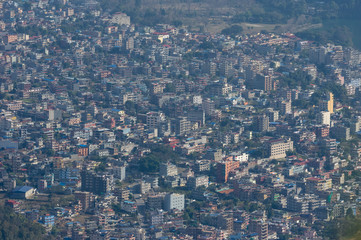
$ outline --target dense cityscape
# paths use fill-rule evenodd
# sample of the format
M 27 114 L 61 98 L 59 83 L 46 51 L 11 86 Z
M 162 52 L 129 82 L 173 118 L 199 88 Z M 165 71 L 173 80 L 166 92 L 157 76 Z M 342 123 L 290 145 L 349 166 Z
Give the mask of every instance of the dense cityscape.
M 308 41 L 288 32 L 276 34 L 265 31 L 248 35 L 234 25 L 219 34 L 194 32 L 181 25 L 158 24 L 152 27 L 134 24 L 129 16 L 122 12 L 110 13 L 101 9 L 97 1 L 84 1 L 80 4 L 67 0 L 33 0 L 22 3 L 15 1 L 0 1 L 0 202 L 2 214 L 7 211 L 28 224 L 40 227 L 38 239 L 88 239 L 92 240 L 195 239 L 199 240 L 246 239 L 294 239 L 311 240 L 332 238 L 332 228 L 346 219 L 358 219 L 361 197 L 360 187 L 361 179 L 361 52 L 350 47 Z M 37 239 L 29 235 L 16 238 L 1 230 L 0 239 Z

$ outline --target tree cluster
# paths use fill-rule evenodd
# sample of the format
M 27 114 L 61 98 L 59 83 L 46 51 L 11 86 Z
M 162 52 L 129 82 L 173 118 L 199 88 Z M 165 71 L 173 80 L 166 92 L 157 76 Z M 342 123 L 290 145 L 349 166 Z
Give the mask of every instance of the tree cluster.
M 15 213 L 10 208 L 6 207 L 0 207 L 0 239 L 10 239 L 14 240 L 21 239 L 46 239 L 45 232 L 43 228 L 40 224 L 32 223 L 22 216 Z

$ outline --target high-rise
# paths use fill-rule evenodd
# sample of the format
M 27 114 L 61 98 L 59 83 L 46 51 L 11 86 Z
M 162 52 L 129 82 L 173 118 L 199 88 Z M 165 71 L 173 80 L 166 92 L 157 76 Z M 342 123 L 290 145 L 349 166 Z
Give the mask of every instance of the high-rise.
M 111 191 L 113 186 L 113 176 L 111 175 L 99 175 L 94 172 L 90 171 L 83 170 L 81 173 L 81 184 L 82 182 L 81 190 L 84 191 L 88 191 L 96 194 L 101 195 L 105 194 Z

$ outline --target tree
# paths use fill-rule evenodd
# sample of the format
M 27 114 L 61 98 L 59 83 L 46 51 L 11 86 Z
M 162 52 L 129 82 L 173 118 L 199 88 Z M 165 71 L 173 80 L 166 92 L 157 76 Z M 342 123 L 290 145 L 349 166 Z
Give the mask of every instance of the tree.
M 221 33 L 225 35 L 230 35 L 231 37 L 235 37 L 235 36 L 240 34 L 244 31 L 243 30 L 242 26 L 238 25 L 233 25 L 229 27 L 222 30 Z
M 22 216 L 15 213 L 9 208 L 0 206 L 0 239 L 11 239 L 15 240 L 20 239 L 44 239 L 49 238 L 45 234 L 45 230 L 40 224 L 32 223 Z

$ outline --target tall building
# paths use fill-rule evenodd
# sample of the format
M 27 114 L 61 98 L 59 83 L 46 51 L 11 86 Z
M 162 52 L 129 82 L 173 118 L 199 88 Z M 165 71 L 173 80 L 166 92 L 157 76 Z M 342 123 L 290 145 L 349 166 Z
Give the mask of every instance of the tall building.
M 82 182 L 81 190 L 84 191 L 88 191 L 96 194 L 101 195 L 105 194 L 111 191 L 113 186 L 113 176 L 111 175 L 99 175 L 94 172 L 90 171 L 84 170 L 81 173 L 81 184 Z
M 159 112 L 148 112 L 146 115 L 146 123 L 149 129 L 157 128 L 160 124 L 162 122 L 165 120 L 165 117 L 163 113 Z
M 172 209 L 176 209 L 181 211 L 184 210 L 184 205 L 185 201 L 184 198 L 184 194 L 169 193 L 171 194 L 167 194 L 164 199 L 164 207 L 166 211 L 168 211 Z
M 259 219 L 253 219 L 249 221 L 249 232 L 256 233 L 258 234 L 258 239 L 261 240 L 267 240 L 268 238 L 268 223 L 263 220 Z
M 118 178 L 118 180 L 123 181 L 125 179 L 126 175 L 126 166 L 115 166 L 113 169 L 113 173 L 115 178 Z
M 201 175 L 203 176 L 199 176 L 191 177 L 189 178 L 187 184 L 190 189 L 195 189 L 204 185 L 207 189 L 209 181 L 209 177 L 205 175 Z
M 279 106 L 280 106 L 280 112 L 283 116 L 284 115 L 292 113 L 292 105 L 291 101 L 282 101 Z
M 274 110 L 271 108 L 269 108 L 266 113 L 266 115 L 269 119 L 270 122 L 276 122 L 279 118 L 279 112 Z
M 160 166 L 160 175 L 165 177 L 172 176 L 176 176 L 178 174 L 178 170 L 176 166 L 168 162 L 169 163 L 162 163 Z
M 265 115 L 261 115 L 263 116 L 259 116 L 254 119 L 254 127 L 255 131 L 262 132 L 268 131 L 269 129 L 269 117 Z
M 350 135 L 350 128 L 343 126 L 335 126 L 330 129 L 330 133 L 332 137 L 336 138 L 338 141 L 343 140 L 350 140 L 351 136 Z
M 318 113 L 317 118 L 317 123 L 321 125 L 326 125 L 330 126 L 330 120 L 331 116 L 330 118 L 331 113 L 327 111 L 320 111 L 322 112 Z
M 333 93 L 328 93 L 327 98 L 326 100 L 321 100 L 320 105 L 320 110 L 323 111 L 327 111 L 331 113 L 331 115 L 334 111 L 334 106 Z
M 81 205 L 83 211 L 87 211 L 86 210 L 93 207 L 95 200 L 95 196 L 90 192 L 75 191 L 74 194 L 76 200 L 80 201 Z
M 215 109 L 215 105 L 214 101 L 210 100 L 212 99 L 206 98 L 208 99 L 203 100 L 202 105 L 202 107 L 206 115 L 212 115 L 214 113 Z
M 217 163 L 216 168 L 216 174 L 217 182 L 222 183 L 224 183 L 228 181 L 229 176 L 230 172 L 234 171 L 235 169 L 239 168 L 240 164 L 240 162 L 238 161 L 223 161 L 225 162 L 221 162 Z
M 188 121 L 187 117 L 178 117 L 173 121 L 174 131 L 176 135 L 181 136 L 186 134 L 190 132 L 191 128 L 191 125 L 190 121 Z
M 266 91 L 271 91 L 276 89 L 275 81 L 274 80 L 271 76 L 268 75 L 264 76 L 266 75 L 257 74 L 255 78 L 249 78 L 246 82 L 247 86 L 248 84 L 247 88 L 254 89 L 260 89 Z
M 205 112 L 202 110 L 195 110 L 193 111 L 189 111 L 187 114 L 187 119 L 191 122 L 193 123 L 196 122 L 200 125 L 198 126 L 203 126 L 205 123 Z

